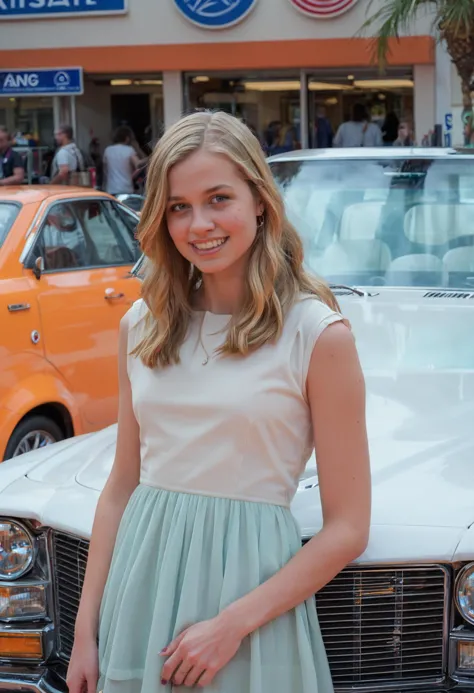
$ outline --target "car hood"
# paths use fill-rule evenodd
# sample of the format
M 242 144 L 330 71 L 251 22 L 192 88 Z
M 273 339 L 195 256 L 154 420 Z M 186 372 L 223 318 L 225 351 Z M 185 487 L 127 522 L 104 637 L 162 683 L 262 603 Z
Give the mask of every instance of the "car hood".
M 472 411 L 457 410 L 450 432 L 440 436 L 440 421 L 420 416 L 416 418 L 397 400 L 369 393 L 367 409 L 373 484 L 373 503 L 371 535 L 368 549 L 359 560 L 369 563 L 430 560 L 435 561 L 453 561 L 457 547 L 467 532 L 469 538 L 463 542 L 463 554 L 474 556 L 474 536 L 467 531 L 474 522 L 474 484 L 473 473 L 474 445 L 470 431 L 472 427 Z M 98 498 L 113 464 L 117 432 L 116 424 L 98 433 L 69 440 L 3 463 L 0 472 L 0 510 L 2 514 L 35 519 L 42 524 L 89 538 Z M 314 456 L 308 463 L 292 505 L 292 510 L 300 526 L 303 537 L 311 537 L 322 526 L 322 512 Z M 461 418 L 465 423 L 465 429 L 460 425 Z
M 424 555 L 449 560 L 467 530 L 474 522 L 474 437 L 472 433 L 474 404 L 474 310 L 465 303 L 450 302 L 450 310 L 435 300 L 423 308 L 414 304 L 407 293 L 400 292 L 396 301 L 392 293 L 387 296 L 344 299 L 343 310 L 352 324 L 365 374 L 367 390 L 367 416 L 373 483 L 372 533 L 367 557 L 388 560 L 405 560 L 409 555 Z M 44 523 L 89 536 L 97 499 L 110 471 L 115 451 L 116 425 L 97 433 L 75 438 L 3 463 L 0 470 L 0 512 L 19 516 L 34 517 Z M 308 464 L 291 507 L 305 537 L 310 536 L 321 527 L 322 516 L 314 457 Z
M 474 477 L 473 473 L 474 441 L 472 434 L 472 408 L 457 407 L 452 413 L 451 427 L 448 431 L 449 413 L 443 409 L 443 421 L 438 417 L 417 415 L 398 399 L 385 397 L 369 392 L 367 406 L 373 489 L 373 508 L 372 517 L 375 524 L 412 526 L 467 527 L 474 522 Z M 1 481 L 7 469 L 15 479 L 21 470 L 30 481 L 52 488 L 65 489 L 73 484 L 99 493 L 105 484 L 113 462 L 116 440 L 116 424 L 98 433 L 69 440 L 5 463 L 2 467 Z M 314 456 L 309 462 L 300 483 L 293 507 L 304 529 L 310 534 L 318 526 L 320 513 L 319 494 L 317 487 L 316 462 Z

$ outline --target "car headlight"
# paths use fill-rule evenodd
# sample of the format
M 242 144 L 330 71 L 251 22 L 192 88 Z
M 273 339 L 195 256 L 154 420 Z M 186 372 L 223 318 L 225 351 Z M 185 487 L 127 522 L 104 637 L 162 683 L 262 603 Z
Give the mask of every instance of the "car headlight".
M 471 563 L 463 568 L 459 574 L 456 582 L 455 593 L 456 603 L 459 610 L 464 619 L 474 625 L 474 563 Z
M 46 616 L 46 590 L 44 584 L 27 584 L 15 583 L 10 585 L 0 585 L 0 620 L 5 619 L 16 619 L 38 617 L 42 617 Z
M 19 578 L 28 571 L 34 560 L 35 551 L 33 538 L 25 528 L 16 522 L 5 519 L 0 519 L 0 580 L 13 580 Z

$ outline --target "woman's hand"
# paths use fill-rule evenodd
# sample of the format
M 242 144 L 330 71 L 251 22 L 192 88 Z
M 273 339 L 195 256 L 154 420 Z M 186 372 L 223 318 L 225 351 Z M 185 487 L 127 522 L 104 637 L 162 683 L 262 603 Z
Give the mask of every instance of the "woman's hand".
M 212 619 L 198 623 L 186 629 L 165 648 L 160 654 L 168 658 L 162 669 L 161 681 L 163 685 L 170 681 L 175 686 L 197 686 L 203 688 L 209 685 L 218 671 L 222 669 L 234 656 L 239 648 L 245 633 L 224 613 Z
M 98 649 L 96 644 L 93 640 L 81 641 L 76 639 L 74 644 L 68 669 L 66 682 L 70 693 L 96 693 L 99 675 Z

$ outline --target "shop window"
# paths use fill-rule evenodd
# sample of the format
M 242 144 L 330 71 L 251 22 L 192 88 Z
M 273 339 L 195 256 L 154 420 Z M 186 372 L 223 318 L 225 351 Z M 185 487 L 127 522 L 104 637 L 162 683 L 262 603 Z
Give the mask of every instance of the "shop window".
M 188 112 L 198 109 L 222 110 L 242 119 L 253 131 L 259 139 L 265 151 L 269 154 L 300 148 L 301 138 L 300 91 L 299 73 L 271 73 L 250 73 L 246 74 L 220 73 L 211 73 L 207 75 L 185 74 L 185 105 Z
M 308 107 L 309 129 L 308 136 L 309 146 L 314 148 L 331 146 L 333 137 L 341 124 L 350 120 L 353 108 L 356 103 L 363 104 L 370 119 L 384 131 L 384 144 L 390 144 L 397 138 L 397 123 L 403 119 L 413 121 L 413 94 L 414 84 L 411 72 L 397 68 L 389 68 L 382 80 L 374 69 L 364 69 L 352 70 L 348 68 L 330 72 L 326 71 L 313 72 L 308 75 Z

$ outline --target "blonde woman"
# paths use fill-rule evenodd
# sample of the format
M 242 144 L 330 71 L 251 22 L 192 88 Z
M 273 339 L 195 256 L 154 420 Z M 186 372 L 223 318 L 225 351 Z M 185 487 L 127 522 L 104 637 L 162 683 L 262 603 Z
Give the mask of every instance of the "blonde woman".
M 152 155 L 138 238 L 149 262 L 142 297 L 122 320 L 119 347 L 120 400 L 117 449 L 114 466 L 98 503 L 68 679 L 70 693 L 93 693 L 97 686 L 106 693 L 150 693 L 201 688 L 218 693 L 330 693 L 333 686 L 318 623 L 313 595 L 365 549 L 369 528 L 370 488 L 363 380 L 353 338 L 327 285 L 304 272 L 301 241 L 284 215 L 283 203 L 257 140 L 243 124 L 227 114 L 200 112 L 184 118 L 165 133 Z M 324 521 L 321 531 L 301 549 L 300 533 L 289 509 L 301 473 L 315 445 L 317 454 Z

